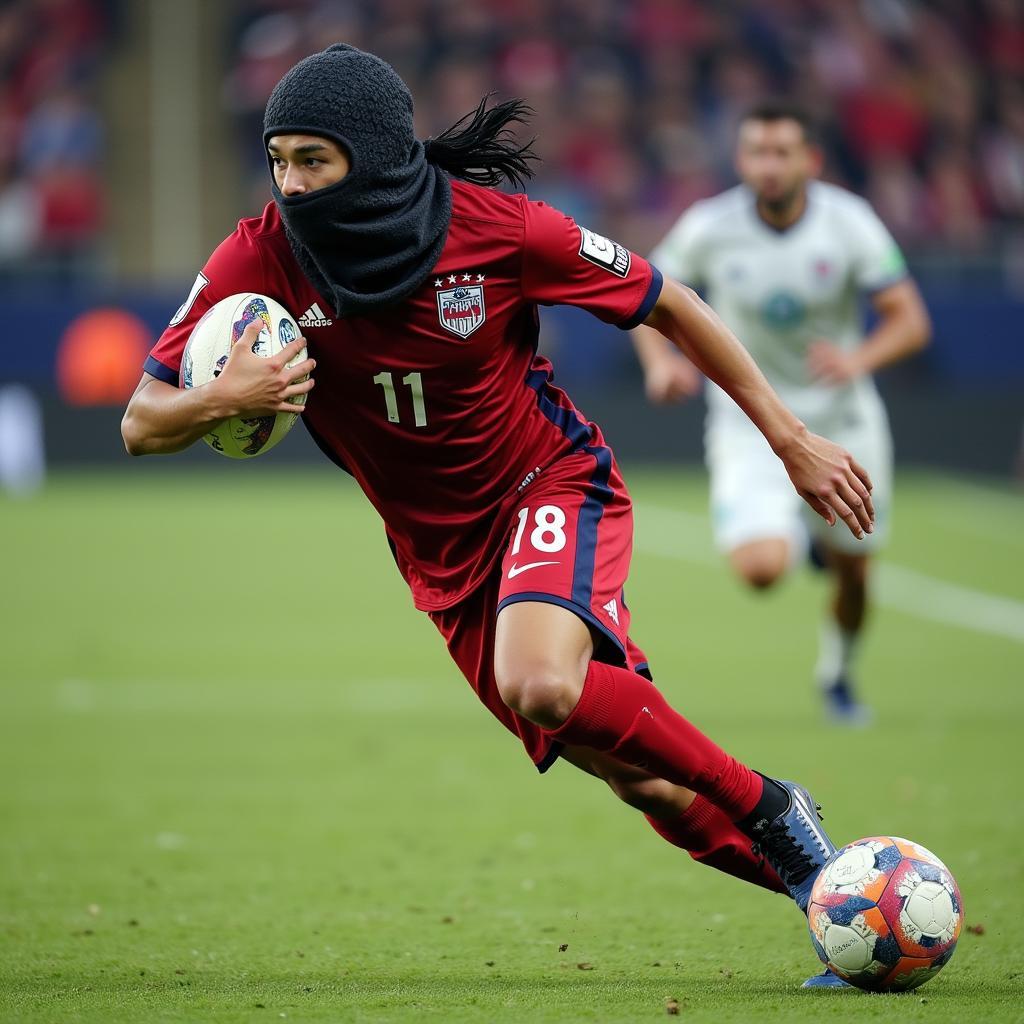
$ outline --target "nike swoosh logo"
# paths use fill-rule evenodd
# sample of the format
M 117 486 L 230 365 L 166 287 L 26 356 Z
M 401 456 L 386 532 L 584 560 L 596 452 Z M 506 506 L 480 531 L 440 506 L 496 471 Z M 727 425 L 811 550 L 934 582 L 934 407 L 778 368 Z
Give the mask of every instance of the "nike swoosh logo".
M 557 561 L 540 561 L 517 566 L 514 562 L 508 572 L 507 578 L 511 579 L 523 572 L 533 568 L 548 565 L 555 565 L 560 563 Z

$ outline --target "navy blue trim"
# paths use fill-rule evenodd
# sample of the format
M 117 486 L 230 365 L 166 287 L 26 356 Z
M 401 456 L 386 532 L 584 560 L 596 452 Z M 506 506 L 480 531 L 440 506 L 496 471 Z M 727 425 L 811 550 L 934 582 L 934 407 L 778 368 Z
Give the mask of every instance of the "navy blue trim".
M 547 395 L 546 389 L 550 379 L 548 372 L 542 369 L 531 369 L 527 374 L 525 383 L 537 393 L 538 406 L 543 415 L 559 429 L 570 442 L 573 451 L 578 450 L 591 439 L 591 429 L 588 423 L 582 420 L 574 409 L 560 406 Z
M 646 293 L 640 305 L 633 316 L 618 324 L 619 328 L 623 330 L 628 330 L 640 325 L 645 321 L 654 307 L 659 297 L 663 287 L 663 274 L 651 263 L 652 276 Z
M 179 384 L 179 373 L 171 369 L 156 359 L 150 354 L 146 359 L 143 368 L 145 372 L 162 381 L 177 387 Z
M 596 459 L 596 467 L 590 481 L 591 490 L 580 509 L 577 520 L 576 539 L 576 552 L 571 595 L 573 602 L 588 609 L 592 603 L 593 587 L 598 528 L 605 507 L 612 499 L 613 493 L 608 484 L 612 468 L 611 450 L 603 446 L 585 446 L 582 450 Z
M 509 595 L 500 601 L 496 610 L 496 616 L 505 607 L 512 604 L 527 601 L 555 604 L 572 612 L 588 624 L 599 631 L 601 635 L 611 641 L 615 649 L 621 656 L 620 664 L 625 665 L 627 660 L 625 650 L 620 640 L 610 629 L 593 614 L 589 607 L 583 607 L 570 600 L 544 592 L 526 592 Z M 595 654 L 595 660 L 604 661 Z
M 648 662 L 642 662 L 633 667 L 633 672 L 642 676 L 653 682 L 653 677 Z
M 540 762 L 536 762 L 535 765 L 539 773 L 543 774 L 547 772 L 560 756 L 564 746 L 560 741 L 553 741 L 546 755 L 542 758 Z

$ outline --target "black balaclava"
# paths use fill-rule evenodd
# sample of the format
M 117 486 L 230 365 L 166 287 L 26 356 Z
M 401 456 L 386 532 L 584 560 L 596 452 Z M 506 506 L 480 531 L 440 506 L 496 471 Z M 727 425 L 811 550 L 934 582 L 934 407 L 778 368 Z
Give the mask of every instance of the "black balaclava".
M 342 144 L 352 164 L 348 176 L 333 185 L 298 196 L 285 197 L 273 181 L 272 192 L 297 261 L 308 279 L 341 317 L 370 313 L 395 304 L 409 296 L 429 276 L 444 246 L 451 215 L 451 185 L 445 173 L 426 160 L 423 143 L 414 137 L 412 96 L 392 66 L 373 55 L 342 43 L 299 61 L 276 85 L 267 103 L 264 121 L 264 144 L 273 136 L 292 134 L 321 135 Z

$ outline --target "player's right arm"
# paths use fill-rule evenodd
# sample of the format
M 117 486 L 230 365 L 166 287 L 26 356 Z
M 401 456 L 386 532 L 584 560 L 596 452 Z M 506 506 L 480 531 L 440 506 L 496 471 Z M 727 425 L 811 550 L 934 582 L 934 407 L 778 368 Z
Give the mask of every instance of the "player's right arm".
M 216 302 L 236 293 L 273 289 L 273 282 L 265 272 L 259 241 L 245 221 L 217 247 L 196 279 L 193 288 L 148 356 L 142 377 L 122 419 L 122 436 L 127 451 L 132 455 L 169 454 L 184 450 L 222 421 L 230 417 L 269 415 L 281 412 L 301 414 L 302 407 L 288 403 L 288 398 L 310 391 L 314 383 L 300 380 L 314 369 L 310 358 L 288 369 L 286 364 L 302 350 L 305 341 L 298 337 L 273 357 L 265 358 L 251 352 L 259 330 L 258 322 L 249 325 L 235 344 L 219 377 L 204 385 L 184 390 L 178 387 L 182 354 L 193 329 Z
M 302 380 L 314 370 L 315 361 L 308 359 L 292 367 L 286 366 L 306 345 L 302 337 L 292 341 L 273 357 L 265 358 L 253 353 L 252 348 L 262 327 L 262 321 L 250 323 L 232 349 L 222 373 L 208 384 L 190 389 L 181 389 L 145 371 L 122 419 L 121 431 L 126 449 L 130 455 L 169 454 L 186 449 L 218 423 L 230 417 L 270 415 L 280 412 L 300 414 L 304 408 L 287 401 L 293 396 L 307 393 L 313 386 L 313 379 Z

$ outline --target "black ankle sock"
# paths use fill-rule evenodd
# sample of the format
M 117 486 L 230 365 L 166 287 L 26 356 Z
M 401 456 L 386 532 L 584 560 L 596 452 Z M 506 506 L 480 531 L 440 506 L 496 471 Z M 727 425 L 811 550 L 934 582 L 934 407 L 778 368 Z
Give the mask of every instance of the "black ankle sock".
M 764 782 L 762 795 L 755 806 L 749 814 L 735 823 L 738 829 L 752 839 L 758 839 L 772 821 L 788 809 L 790 799 L 788 791 L 772 779 L 758 772 Z

